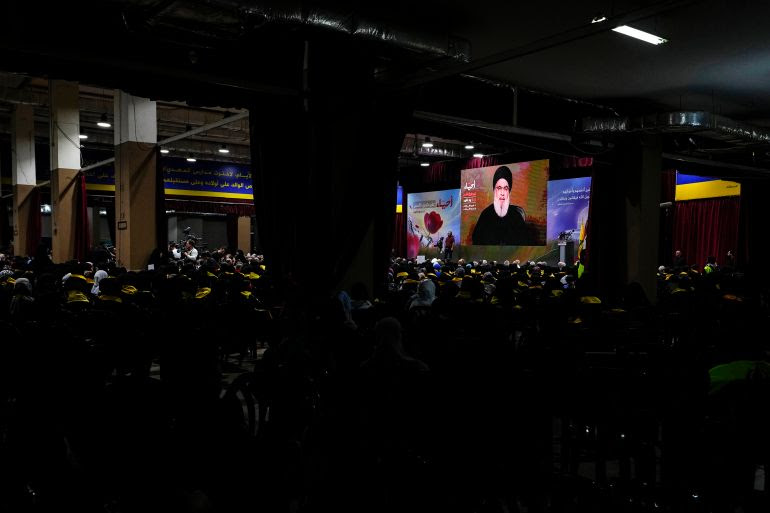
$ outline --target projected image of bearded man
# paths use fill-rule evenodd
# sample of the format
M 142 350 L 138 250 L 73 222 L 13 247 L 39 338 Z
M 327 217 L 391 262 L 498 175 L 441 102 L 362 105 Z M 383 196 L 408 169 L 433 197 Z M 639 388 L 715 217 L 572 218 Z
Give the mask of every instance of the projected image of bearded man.
M 507 215 L 510 204 L 510 185 L 504 178 L 500 178 L 494 186 L 494 199 L 493 204 L 495 212 L 499 217 L 503 218 Z
M 519 206 L 510 204 L 510 195 L 512 183 L 512 171 L 506 166 L 500 166 L 495 171 L 492 182 L 493 186 L 493 203 L 484 209 L 481 213 L 472 234 L 472 244 L 477 245 L 525 245 L 532 244 L 531 230 L 527 227 L 525 210 Z

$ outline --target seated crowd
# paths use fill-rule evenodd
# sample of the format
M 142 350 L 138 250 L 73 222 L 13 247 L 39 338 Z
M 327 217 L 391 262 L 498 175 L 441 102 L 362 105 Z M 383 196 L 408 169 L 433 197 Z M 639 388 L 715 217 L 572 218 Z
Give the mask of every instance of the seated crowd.
M 173 248 L 152 255 L 152 269 L 137 272 L 118 267 L 112 259 L 56 264 L 41 258 L 0 258 L 0 511 L 49 511 L 223 511 L 617 511 L 634 501 L 644 511 L 696 510 L 701 499 L 718 509 L 753 508 L 754 466 L 770 461 L 764 438 L 767 343 L 755 330 L 770 314 L 766 291 L 732 270 L 659 269 L 657 297 L 649 299 L 638 282 L 601 296 L 582 265 L 484 261 L 417 261 L 394 257 L 375 297 L 360 282 L 349 289 L 316 294 L 274 274 L 260 255 L 228 250 L 184 252 Z M 232 355 L 254 367 L 229 383 L 222 379 Z

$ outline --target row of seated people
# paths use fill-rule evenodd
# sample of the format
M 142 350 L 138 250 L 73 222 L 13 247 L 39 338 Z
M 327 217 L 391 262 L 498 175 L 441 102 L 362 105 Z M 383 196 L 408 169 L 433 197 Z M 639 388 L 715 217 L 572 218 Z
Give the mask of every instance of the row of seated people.
M 621 305 L 605 298 L 595 302 L 577 279 L 573 288 L 555 296 L 540 288 L 513 284 L 497 273 L 491 298 L 459 297 L 464 281 L 439 284 L 458 289 L 448 302 L 414 317 L 410 290 L 394 290 L 370 301 L 364 288 L 327 298 L 285 289 L 279 315 L 267 326 L 252 326 L 271 343 L 254 374 L 269 413 L 261 440 L 255 444 L 239 432 L 240 405 L 223 401 L 216 348 L 227 335 L 228 312 L 213 310 L 214 298 L 229 297 L 222 272 L 195 276 L 195 290 L 182 278 L 147 273 L 147 288 L 139 281 L 134 294 L 123 284 L 139 278 L 116 276 L 122 299 L 151 317 L 102 327 L 112 336 L 133 328 L 159 352 L 160 382 L 132 372 L 108 375 L 91 372 L 95 345 L 68 327 L 98 306 L 68 308 L 66 298 L 86 293 L 55 278 L 59 317 L 12 323 L 14 346 L 41 350 L 4 359 L 18 367 L 9 386 L 16 410 L 9 420 L 13 458 L 3 460 L 13 490 L 37 489 L 41 498 L 75 501 L 85 512 L 98 506 L 88 503 L 95 497 L 116 501 L 121 510 L 181 510 L 191 502 L 218 510 L 268 509 L 409 511 L 413 510 L 472 511 L 486 508 L 513 509 L 520 503 L 532 509 L 545 508 L 549 500 L 567 500 L 554 479 L 570 466 L 553 468 L 554 417 L 602 431 L 637 423 L 646 428 L 624 432 L 639 443 L 653 439 L 650 419 L 664 418 L 674 434 L 666 440 L 667 474 L 675 475 L 700 461 L 703 438 L 695 436 L 708 394 L 709 367 L 748 355 L 734 351 L 720 360 L 703 345 L 686 352 L 667 346 L 664 358 L 651 362 L 643 357 L 616 353 L 609 363 L 572 352 L 567 360 L 553 327 L 572 328 L 590 324 L 598 329 L 618 309 L 644 305 L 637 286 L 629 286 Z M 589 441 L 576 435 L 563 441 L 573 454 Z M 132 300 L 141 289 L 151 292 L 150 307 Z M 704 483 L 707 477 L 675 484 L 679 489 Z M 743 328 L 735 327 L 732 338 L 747 337 Z M 752 298 L 745 298 L 738 308 L 751 307 Z M 33 278 L 33 296 L 41 284 Z M 744 468 L 747 461 L 729 461 Z
M 217 460 L 222 440 L 241 440 L 224 431 L 229 425 L 219 403 L 222 386 L 221 351 L 241 350 L 253 341 L 269 320 L 270 278 L 263 267 L 218 267 L 185 268 L 180 275 L 175 265 L 137 273 L 110 266 L 100 269 L 76 262 L 36 269 L 17 260 L 0 271 L 0 399 L 0 426 L 4 435 L 1 445 L 0 510 L 56 511 L 69 506 L 81 511 L 104 511 L 106 507 L 124 510 L 182 510 L 180 504 L 192 500 L 188 491 L 196 472 L 205 472 L 208 484 L 218 481 L 210 472 L 226 459 Z M 159 364 L 160 374 L 151 375 L 152 364 Z M 106 506 L 104 501 L 119 501 L 121 505 Z M 235 455 L 239 447 L 227 446 Z

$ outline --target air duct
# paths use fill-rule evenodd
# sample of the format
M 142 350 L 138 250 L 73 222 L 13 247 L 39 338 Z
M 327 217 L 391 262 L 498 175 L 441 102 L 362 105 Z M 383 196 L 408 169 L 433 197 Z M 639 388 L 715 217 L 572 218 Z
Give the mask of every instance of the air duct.
M 705 111 L 677 111 L 634 117 L 624 117 L 602 118 L 591 117 L 582 119 L 582 132 L 587 133 L 619 134 L 639 132 L 656 133 L 695 133 L 699 136 L 716 140 L 735 146 L 770 143 L 770 130 L 753 126 Z
M 470 43 L 465 39 L 445 34 L 417 31 L 385 22 L 370 20 L 362 7 L 360 12 L 340 12 L 333 9 L 325 9 L 300 1 L 270 1 L 209 0 L 204 3 L 199 2 L 166 0 L 153 8 L 141 0 L 124 0 L 120 3 L 135 5 L 144 14 L 139 16 L 142 25 L 153 27 L 163 26 L 173 30 L 226 39 L 234 39 L 268 26 L 306 26 L 343 34 L 359 39 L 384 43 L 411 51 L 456 59 L 465 62 L 470 61 Z

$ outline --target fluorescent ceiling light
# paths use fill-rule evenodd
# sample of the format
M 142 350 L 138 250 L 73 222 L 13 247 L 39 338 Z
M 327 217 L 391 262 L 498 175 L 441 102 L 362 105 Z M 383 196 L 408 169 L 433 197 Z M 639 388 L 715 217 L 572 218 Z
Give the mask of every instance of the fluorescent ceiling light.
M 198 160 L 192 157 L 188 157 L 186 160 L 188 161 L 186 162 L 195 162 Z
M 427 162 L 421 162 L 420 165 L 422 167 L 429 167 L 430 164 Z
M 434 146 L 429 137 L 426 137 L 422 145 L 423 148 L 431 148 Z
M 465 147 L 466 150 L 471 150 L 475 148 L 476 147 L 472 144 L 466 144 Z
M 591 23 L 598 23 L 603 22 L 607 20 L 606 16 L 601 15 L 597 15 L 599 16 L 595 16 L 592 20 Z
M 640 30 L 634 28 L 626 25 L 623 25 L 612 29 L 613 31 L 656 45 L 662 44 L 667 42 L 668 40 Z
M 484 156 L 484 154 L 480 153 L 474 153 L 473 156 L 475 158 L 483 158 Z
M 168 154 L 170 150 L 163 148 L 161 150 L 160 148 L 160 153 L 164 154 Z
M 82 139 L 87 139 L 88 137 L 87 135 L 83 134 L 79 134 L 79 139 L 84 140 Z
M 97 126 L 104 128 L 110 128 L 111 124 L 108 122 L 106 113 L 102 113 L 101 117 L 99 122 L 97 122 Z
M 226 145 L 223 144 L 223 145 L 218 149 L 219 153 L 228 154 L 229 152 L 229 150 Z

